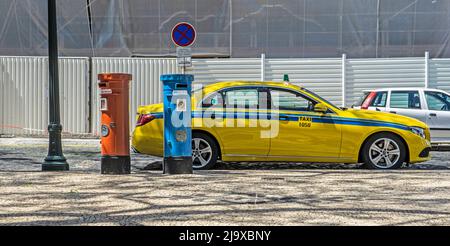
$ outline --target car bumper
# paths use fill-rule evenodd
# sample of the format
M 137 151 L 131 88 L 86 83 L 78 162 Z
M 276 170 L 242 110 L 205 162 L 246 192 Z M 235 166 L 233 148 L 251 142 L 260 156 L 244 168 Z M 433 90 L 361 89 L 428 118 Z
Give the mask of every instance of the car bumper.
M 163 152 L 162 139 L 158 137 L 156 137 L 146 132 L 145 131 L 144 133 L 142 128 L 136 128 L 132 136 L 131 147 L 132 150 L 136 153 L 147 154 L 157 156 L 162 156 Z
M 431 144 L 429 140 L 417 137 L 411 142 L 410 140 L 409 145 L 409 150 L 410 154 L 409 163 L 416 163 L 423 162 L 427 161 L 431 159 L 431 153 L 430 155 L 431 148 Z

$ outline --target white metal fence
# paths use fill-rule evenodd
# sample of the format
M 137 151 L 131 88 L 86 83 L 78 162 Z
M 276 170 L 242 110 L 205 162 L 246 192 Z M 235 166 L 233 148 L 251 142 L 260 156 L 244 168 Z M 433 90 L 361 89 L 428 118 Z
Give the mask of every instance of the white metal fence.
M 194 74 L 195 82 L 200 83 L 211 83 L 221 81 L 234 80 L 238 80 L 257 81 L 261 80 L 261 59 L 249 58 L 248 59 L 242 58 L 237 58 L 235 59 L 210 59 L 194 60 L 192 73 Z
M 388 59 L 350 59 L 346 60 L 345 73 L 345 92 L 346 96 L 345 105 L 348 106 L 354 103 L 362 94 L 363 90 L 387 87 L 425 87 L 425 65 L 424 58 L 390 58 Z
M 0 134 L 30 134 L 34 135 L 45 134 L 47 131 L 48 119 L 48 59 L 45 57 L 0 57 L 0 103 L 1 101 L 0 110 L 1 123 Z M 61 113 L 61 121 L 64 126 L 64 131 L 69 133 L 80 134 L 89 133 L 88 120 L 89 116 L 88 77 L 88 58 L 63 58 L 59 60 L 60 93 Z
M 263 54 L 261 58 L 235 59 L 194 59 L 192 72 L 195 76 L 195 83 L 210 83 L 228 80 L 281 81 L 284 74 L 289 74 L 291 82 L 310 88 L 338 105 L 350 106 L 361 96 L 363 90 L 384 87 L 424 87 L 437 88 L 450 91 L 450 59 L 428 59 L 427 54 L 421 58 L 357 59 L 347 59 L 344 54 L 341 58 L 319 59 L 266 59 Z M 180 73 L 174 58 L 60 58 L 61 109 L 64 131 L 73 134 L 88 134 L 99 135 L 99 95 L 97 87 L 97 74 L 107 72 L 132 73 L 130 116 L 131 130 L 134 126 L 135 116 L 137 106 L 161 102 L 161 94 L 160 75 L 168 73 Z M 0 57 L 0 86 L 1 91 L 0 134 L 46 134 L 48 118 L 48 60 L 44 57 Z
M 429 86 L 431 88 L 435 88 L 448 91 L 450 92 L 450 59 L 431 59 L 429 62 L 429 69 L 428 67 L 429 74 L 428 72 Z
M 312 90 L 323 96 L 334 103 L 340 104 L 342 100 L 342 90 L 341 86 L 342 82 L 342 59 L 267 59 L 266 63 L 265 80 L 274 81 L 283 81 L 283 74 L 288 74 L 291 82 L 303 86 Z

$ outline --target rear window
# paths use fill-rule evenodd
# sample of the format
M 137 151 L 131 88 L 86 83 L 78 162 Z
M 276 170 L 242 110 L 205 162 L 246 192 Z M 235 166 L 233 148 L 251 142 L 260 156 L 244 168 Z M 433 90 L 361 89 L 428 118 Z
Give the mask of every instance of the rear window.
M 419 109 L 421 108 L 420 99 L 418 91 L 392 91 L 391 94 L 390 103 L 390 107 L 393 108 L 398 108 L 403 109 L 401 108 L 410 109 Z
M 206 97 L 202 102 L 202 107 L 207 108 L 223 108 L 223 97 L 221 93 L 215 92 L 214 93 Z
M 258 89 L 254 88 L 250 88 L 252 89 L 236 89 L 228 91 L 225 92 L 225 104 L 227 108 L 258 108 L 258 102 L 259 94 Z

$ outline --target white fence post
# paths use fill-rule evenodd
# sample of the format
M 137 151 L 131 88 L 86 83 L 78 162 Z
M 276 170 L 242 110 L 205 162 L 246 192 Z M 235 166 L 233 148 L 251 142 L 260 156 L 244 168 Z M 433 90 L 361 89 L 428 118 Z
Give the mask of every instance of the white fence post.
M 425 53 L 425 64 L 424 62 L 425 67 L 424 74 L 425 78 L 424 79 L 425 88 L 428 88 L 429 86 L 429 53 L 427 50 Z
M 342 90 L 342 107 L 345 107 L 346 105 L 346 54 L 342 54 L 341 66 L 342 72 L 341 76 Z
M 265 81 L 265 54 L 263 54 L 265 53 L 261 54 L 261 81 Z

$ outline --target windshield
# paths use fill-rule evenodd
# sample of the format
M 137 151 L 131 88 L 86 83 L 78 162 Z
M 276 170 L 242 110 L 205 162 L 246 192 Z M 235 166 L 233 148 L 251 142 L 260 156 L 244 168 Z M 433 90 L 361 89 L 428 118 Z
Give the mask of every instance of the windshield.
M 335 108 L 340 109 L 341 109 L 341 108 L 335 105 L 329 101 L 320 96 L 312 91 L 309 90 L 305 88 L 302 88 L 302 90 L 303 90 L 314 96 L 319 99 L 330 105 Z
M 371 92 L 364 92 L 363 96 L 358 100 L 357 101 L 355 105 L 357 106 L 361 106 L 363 104 L 367 97 L 370 93 Z

